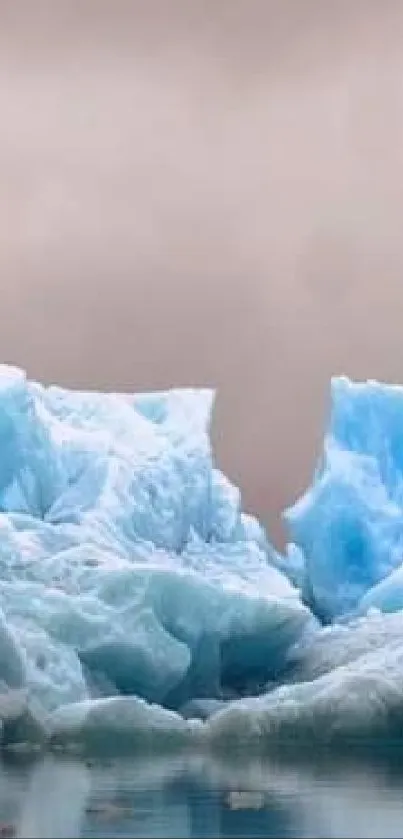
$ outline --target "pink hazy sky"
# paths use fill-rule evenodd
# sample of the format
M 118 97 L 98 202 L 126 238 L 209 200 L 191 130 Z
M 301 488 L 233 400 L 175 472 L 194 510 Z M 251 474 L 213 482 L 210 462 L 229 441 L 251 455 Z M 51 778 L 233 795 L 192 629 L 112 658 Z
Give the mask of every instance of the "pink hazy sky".
M 84 387 L 146 389 L 185 384 L 212 385 L 218 389 L 213 432 L 219 463 L 242 488 L 245 505 L 267 521 L 276 539 L 280 538 L 279 512 L 299 494 L 310 480 L 327 410 L 329 377 L 335 373 L 403 381 L 403 52 L 403 4 L 398 0 L 226 0 L 158 1 L 52 0 L 34 3 L 2 0 L 0 11 L 0 270 L 2 289 L 0 312 L 0 358 L 24 366 L 32 377 Z

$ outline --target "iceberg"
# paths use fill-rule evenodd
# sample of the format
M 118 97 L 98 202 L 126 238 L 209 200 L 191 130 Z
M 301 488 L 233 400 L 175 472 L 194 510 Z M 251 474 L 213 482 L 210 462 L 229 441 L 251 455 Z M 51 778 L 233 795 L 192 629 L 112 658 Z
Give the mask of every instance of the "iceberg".
M 305 600 L 325 622 L 361 610 L 361 600 L 368 607 L 402 608 L 403 600 L 397 597 L 397 583 L 403 558 L 403 388 L 376 382 L 356 383 L 344 377 L 332 379 L 330 421 L 325 436 L 322 456 L 316 470 L 312 486 L 284 515 L 292 543 L 303 557 L 303 570 L 295 561 L 291 566 L 298 575 Z M 390 577 L 391 588 L 380 587 L 373 599 L 368 593 Z
M 0 365 L 0 741 L 6 749 L 26 743 L 80 751 L 173 749 L 188 746 L 215 750 L 233 745 L 267 748 L 283 737 L 293 743 L 339 743 L 353 737 L 403 737 L 403 388 L 339 378 L 332 379 L 330 421 L 311 487 L 284 513 L 290 537 L 284 555 L 275 550 L 257 519 L 242 511 L 240 492 L 214 464 L 209 431 L 215 393 L 203 387 L 137 394 L 74 391 L 30 381 L 22 369 Z
M 192 734 L 198 730 L 197 724 L 184 720 L 181 716 L 158 705 L 153 705 L 135 697 L 120 696 L 79 702 L 60 707 L 52 715 L 49 739 L 50 748 L 54 750 L 64 750 L 78 754 L 119 754 L 152 751 L 167 752 L 181 750 L 191 742 Z
M 206 389 L 177 389 L 166 392 L 134 395 L 76 392 L 29 381 L 21 369 L 0 367 L 0 679 L 12 689 L 27 688 L 30 697 L 48 714 L 69 703 L 132 696 L 176 710 L 193 699 L 231 697 L 258 691 L 267 681 L 279 678 L 294 645 L 303 634 L 313 632 L 317 622 L 286 575 L 269 562 L 266 536 L 256 520 L 241 512 L 240 493 L 214 465 L 208 433 L 214 393 Z

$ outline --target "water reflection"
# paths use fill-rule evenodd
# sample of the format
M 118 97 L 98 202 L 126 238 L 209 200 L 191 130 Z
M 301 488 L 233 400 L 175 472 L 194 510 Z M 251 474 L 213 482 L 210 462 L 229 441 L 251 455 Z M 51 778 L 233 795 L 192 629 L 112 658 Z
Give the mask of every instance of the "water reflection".
M 91 791 L 91 775 L 85 764 L 64 762 L 58 762 L 49 758 L 34 767 L 24 798 L 18 825 L 17 835 L 23 839 L 34 837 L 49 839 L 53 837 L 76 837 L 80 836 L 87 801 Z
M 97 763 L 62 760 L 50 757 L 31 766 L 7 763 L 0 766 L 0 836 L 33 837 L 191 837 L 203 839 L 241 837 L 401 837 L 403 820 L 403 755 L 392 750 L 384 760 L 339 761 L 330 755 L 291 763 L 279 757 L 268 761 L 249 761 L 244 757 L 226 762 L 198 756 L 185 756 L 175 759 L 142 759 Z

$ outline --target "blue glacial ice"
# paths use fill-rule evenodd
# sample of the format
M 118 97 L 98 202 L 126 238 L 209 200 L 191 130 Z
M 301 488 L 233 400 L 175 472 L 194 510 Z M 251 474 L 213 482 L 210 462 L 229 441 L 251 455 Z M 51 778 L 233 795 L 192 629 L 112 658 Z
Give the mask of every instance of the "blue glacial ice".
M 138 395 L 73 391 L 29 381 L 22 370 L 0 366 L 0 726 L 4 743 L 49 738 L 54 746 L 142 748 L 152 745 L 178 747 L 188 742 L 218 747 L 241 740 L 264 745 L 281 736 L 332 741 L 355 734 L 403 732 L 400 708 L 403 704 L 403 434 L 403 389 L 374 383 L 355 384 L 344 378 L 332 380 L 330 421 L 312 487 L 285 513 L 290 539 L 283 557 L 272 547 L 257 520 L 241 511 L 240 493 L 214 465 L 209 434 L 214 395 L 211 390 L 186 388 Z
M 299 552 L 291 566 L 301 582 L 305 598 L 322 618 L 329 620 L 372 606 L 392 611 L 403 607 L 403 590 L 399 575 L 403 559 L 403 388 L 374 382 L 354 383 L 346 378 L 333 378 L 331 385 L 331 406 L 329 427 L 325 435 L 323 452 L 314 477 L 313 485 L 285 514 L 291 541 Z
M 254 519 L 241 513 L 239 493 L 213 465 L 209 434 L 213 394 L 207 390 L 185 389 L 139 396 L 73 392 L 28 381 L 23 371 L 5 366 L 0 371 L 0 638 L 1 642 L 0 679 L 12 688 L 25 686 L 47 711 L 92 696 L 132 695 L 176 709 L 195 696 L 222 697 L 256 690 L 268 680 L 277 678 L 286 665 L 287 655 L 302 633 L 314 631 L 316 622 L 287 578 L 268 563 L 265 534 Z

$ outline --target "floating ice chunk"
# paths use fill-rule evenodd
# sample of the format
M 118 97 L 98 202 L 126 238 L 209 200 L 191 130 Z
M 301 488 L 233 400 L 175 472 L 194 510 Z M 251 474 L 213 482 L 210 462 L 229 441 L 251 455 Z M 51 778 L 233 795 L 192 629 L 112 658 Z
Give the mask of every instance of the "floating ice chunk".
M 180 716 L 157 705 L 151 705 L 135 697 L 114 697 L 106 699 L 92 700 L 60 707 L 53 715 L 51 722 L 50 746 L 86 752 L 93 754 L 98 752 L 117 754 L 147 750 L 164 751 L 168 749 L 177 749 L 185 745 L 196 730 L 195 723 L 188 722 Z
M 325 437 L 323 453 L 312 487 L 285 515 L 292 541 L 301 549 L 305 558 L 305 596 L 319 614 L 327 618 L 353 611 L 363 596 L 403 562 L 403 388 L 372 382 L 354 384 L 346 378 L 333 378 L 331 388 L 331 411 L 329 427 Z
M 292 538 L 284 558 L 275 552 L 255 518 L 242 513 L 239 490 L 214 466 L 209 436 L 213 392 L 191 389 L 136 395 L 73 392 L 28 382 L 23 371 L 0 367 L 0 678 L 8 694 L 0 713 L 4 744 L 47 737 L 47 712 L 52 712 L 52 744 L 96 749 L 170 748 L 191 742 L 218 747 L 243 742 L 263 748 L 275 739 L 343 741 L 350 736 L 394 736 L 402 731 L 403 663 L 403 389 L 375 384 L 356 385 L 345 379 L 333 379 L 331 421 L 312 489 L 286 513 Z M 346 614 L 348 622 L 321 629 L 302 598 L 327 620 Z M 196 713 L 207 722 L 192 722 L 174 713 L 180 707 L 187 718 Z M 18 691 L 24 689 L 27 699 L 18 712 Z

